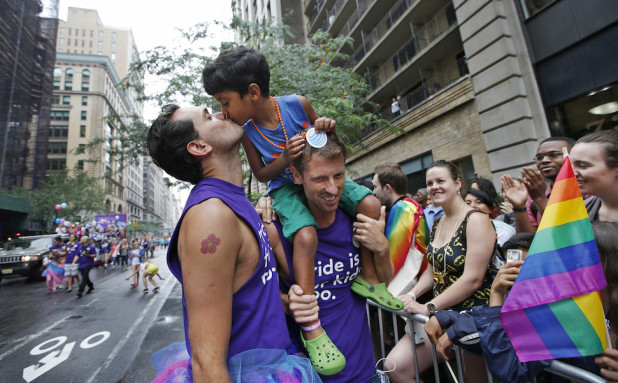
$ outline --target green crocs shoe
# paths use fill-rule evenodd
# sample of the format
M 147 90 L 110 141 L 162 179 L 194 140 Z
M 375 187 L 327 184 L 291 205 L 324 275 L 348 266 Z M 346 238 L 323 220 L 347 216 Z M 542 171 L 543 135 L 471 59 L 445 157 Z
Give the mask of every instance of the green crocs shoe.
M 308 352 L 311 363 L 317 372 L 322 375 L 333 375 L 343 370 L 346 364 L 346 360 L 344 356 L 334 344 L 325 332 L 313 340 L 305 340 L 301 330 L 301 337 L 304 346 Z
M 381 283 L 376 285 L 372 285 L 365 281 L 358 275 L 354 280 L 351 286 L 351 290 L 361 296 L 370 299 L 376 303 L 388 309 L 397 310 L 402 310 L 404 306 L 403 302 L 393 296 L 387 289 L 385 284 Z

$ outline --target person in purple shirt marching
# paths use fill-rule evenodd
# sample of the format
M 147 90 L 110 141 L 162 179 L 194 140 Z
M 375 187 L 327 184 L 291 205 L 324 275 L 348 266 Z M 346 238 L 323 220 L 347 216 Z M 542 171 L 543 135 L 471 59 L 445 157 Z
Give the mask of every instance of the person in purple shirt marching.
M 91 244 L 90 238 L 86 236 L 82 236 L 80 240 L 79 249 L 80 256 L 79 257 L 79 271 L 81 275 L 81 281 L 77 295 L 78 298 L 81 298 L 86 286 L 88 286 L 88 291 L 87 289 L 86 294 L 90 294 L 94 290 L 94 286 L 89 276 L 89 272 L 94 265 L 94 258 L 96 258 L 96 248 L 92 242 Z
M 279 292 L 275 261 L 265 229 L 257 213 L 244 194 L 241 162 L 239 151 L 243 130 L 221 114 L 211 115 L 207 109 L 198 107 L 181 108 L 176 105 L 166 105 L 151 127 L 148 136 L 148 149 L 153 162 L 175 178 L 194 184 L 181 217 L 172 236 L 168 252 L 168 264 L 171 271 L 181 283 L 183 290 L 183 308 L 186 346 L 191 359 L 183 365 L 174 364 L 156 378 L 154 382 L 167 382 L 175 379 L 178 369 L 186 368 L 186 381 L 205 382 L 253 382 L 270 381 L 273 376 L 288 382 L 318 382 L 319 378 L 307 359 L 288 355 L 291 345 Z
M 65 290 L 65 293 L 71 293 L 74 281 L 76 284 L 80 282 L 78 275 L 78 269 L 77 260 L 79 256 L 79 245 L 74 234 L 69 234 L 69 241 L 63 245 L 62 251 L 65 255 L 64 268 L 64 274 L 66 278 L 67 282 L 67 290 Z

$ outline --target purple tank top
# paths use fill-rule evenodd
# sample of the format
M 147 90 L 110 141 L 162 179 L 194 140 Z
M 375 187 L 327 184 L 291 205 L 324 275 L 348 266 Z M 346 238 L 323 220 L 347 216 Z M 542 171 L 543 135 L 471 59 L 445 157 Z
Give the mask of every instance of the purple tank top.
M 232 324 L 227 359 L 237 354 L 250 349 L 279 349 L 289 351 L 291 344 L 286 326 L 285 317 L 278 287 L 278 277 L 271 247 L 264 227 L 254 208 L 246 197 L 243 188 L 215 178 L 204 178 L 192 189 L 181 217 L 173 234 L 168 251 L 168 264 L 171 271 L 182 284 L 182 273 L 177 251 L 178 235 L 184 215 L 193 206 L 211 198 L 218 198 L 223 202 L 253 230 L 260 247 L 260 261 L 254 274 L 233 296 L 232 317 Z M 188 322 L 184 291 L 182 299 L 187 350 L 191 356 L 191 348 L 188 332 Z
M 330 376 L 320 376 L 324 382 L 367 382 L 375 374 L 375 360 L 373 356 L 372 344 L 366 312 L 366 300 L 351 291 L 350 286 L 360 271 L 360 254 L 357 241 L 353 243 L 352 226 L 353 220 L 341 209 L 337 209 L 335 221 L 329 227 L 317 229 L 318 245 L 315 260 L 315 291 L 320 309 L 319 315 L 322 326 L 333 342 L 346 357 L 346 366 L 340 373 Z M 292 244 L 284 239 L 280 226 L 277 222 L 277 228 L 283 244 L 293 283 L 295 281 L 292 265 Z M 291 334 L 299 334 L 297 330 Z

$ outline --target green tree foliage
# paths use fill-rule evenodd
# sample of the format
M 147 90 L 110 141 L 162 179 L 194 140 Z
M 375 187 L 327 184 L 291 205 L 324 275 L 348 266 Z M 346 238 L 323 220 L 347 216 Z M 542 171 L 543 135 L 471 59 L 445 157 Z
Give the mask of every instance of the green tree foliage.
M 95 215 L 104 211 L 104 204 L 106 192 L 101 186 L 97 178 L 90 177 L 84 172 L 72 172 L 71 176 L 67 170 L 53 172 L 41 182 L 36 190 L 29 191 L 24 189 L 16 189 L 11 195 L 29 200 L 31 209 L 29 216 L 29 220 L 42 220 L 45 224 L 46 232 L 51 232 L 55 225 L 54 222 L 55 218 L 61 218 L 73 222 L 79 221 L 88 222 L 93 219 Z M 67 207 L 58 211 L 55 206 L 66 202 Z
M 143 220 L 137 221 L 137 225 L 133 224 L 127 226 L 127 231 L 133 235 L 133 236 L 138 235 L 143 235 L 147 234 L 160 235 L 162 234 L 162 222 Z

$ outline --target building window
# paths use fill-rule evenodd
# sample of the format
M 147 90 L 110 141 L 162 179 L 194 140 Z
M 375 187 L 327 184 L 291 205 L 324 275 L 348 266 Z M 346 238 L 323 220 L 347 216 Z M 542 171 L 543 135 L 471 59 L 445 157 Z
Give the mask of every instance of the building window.
M 77 165 L 77 169 L 80 170 L 84 170 L 84 160 L 78 160 Z
M 77 27 L 75 30 L 75 36 L 77 36 L 78 38 L 79 34 L 79 30 Z
M 64 45 L 64 38 L 59 38 L 59 45 L 62 46 Z
M 90 76 L 90 70 L 88 69 L 84 69 L 82 73 L 82 77 L 85 78 L 89 78 Z
M 84 91 L 88 91 L 89 89 L 89 83 L 87 82 L 82 82 L 81 90 Z
M 117 36 L 116 37 L 116 32 L 112 32 L 112 40 L 115 41 Z
M 84 106 L 88 105 L 88 97 L 86 96 L 82 96 L 82 106 Z
M 99 31 L 98 34 L 99 39 L 103 39 L 104 34 L 103 31 Z
M 93 44 L 92 45 L 92 40 L 90 40 L 89 43 L 89 47 L 92 48 Z
M 59 104 L 60 102 L 60 96 L 58 95 L 52 95 L 52 103 L 55 104 Z
M 57 120 L 68 121 L 69 119 L 69 111 L 52 111 L 50 115 L 50 119 L 53 120 Z
M 533 15 L 537 13 L 541 10 L 546 6 L 555 1 L 556 0 L 520 0 L 521 7 L 524 14 L 524 18 L 528 18 Z
M 84 28 L 82 31 L 82 37 L 85 37 L 86 31 Z
M 87 118 L 87 111 L 81 111 L 81 120 L 86 120 Z
M 57 68 L 54 68 L 53 74 L 54 78 L 61 77 L 62 73 L 62 72 L 61 68 L 55 67 Z
M 103 42 L 102 41 L 98 41 L 98 48 L 102 48 L 103 46 Z
M 85 40 L 82 40 L 81 42 L 81 46 L 84 47 L 85 45 Z
M 90 36 L 92 39 L 93 35 L 93 30 L 90 30 Z
M 50 125 L 50 137 L 59 138 L 64 138 L 68 137 L 68 126 L 64 125 L 65 126 L 56 126 L 52 125 L 51 127 Z
M 114 52 L 112 52 L 111 57 L 111 58 L 113 62 L 116 58 L 116 53 Z
M 71 68 L 67 68 L 65 71 L 65 77 L 70 78 L 72 78 L 74 73 L 73 69 Z
M 69 47 L 71 43 L 71 39 L 69 37 L 67 40 L 67 44 Z M 68 53 L 70 53 L 69 51 Z
M 80 125 L 80 137 L 82 138 L 86 137 L 86 126 L 84 125 Z
M 78 46 L 78 39 L 75 39 L 74 42 L 74 46 Z
M 101 53 L 103 52 L 99 51 L 96 53 L 100 56 L 103 54 Z
M 68 28 L 68 35 L 70 36 L 72 33 L 72 29 L 70 28 Z
M 62 98 L 62 104 L 65 105 L 69 105 L 70 103 L 70 96 L 66 95 L 65 94 Z
M 55 90 L 59 90 L 60 88 L 60 81 L 54 81 L 53 84 L 53 89 Z
M 61 48 L 59 48 L 58 51 L 59 53 L 63 53 L 63 49 Z
M 65 81 L 65 85 L 64 86 L 65 90 L 72 90 L 72 81 Z
M 48 159 L 47 162 L 47 170 L 61 170 L 65 168 L 66 166 L 66 159 Z
M 59 31 L 60 35 L 64 35 L 65 33 L 65 28 L 63 27 L 61 27 Z
M 85 144 L 79 144 L 77 149 L 77 153 L 85 153 L 86 148 Z
M 50 142 L 48 146 L 48 154 L 66 154 L 67 152 L 67 142 Z
M 116 49 L 116 43 L 114 42 L 112 42 L 111 46 L 113 51 L 114 50 Z

